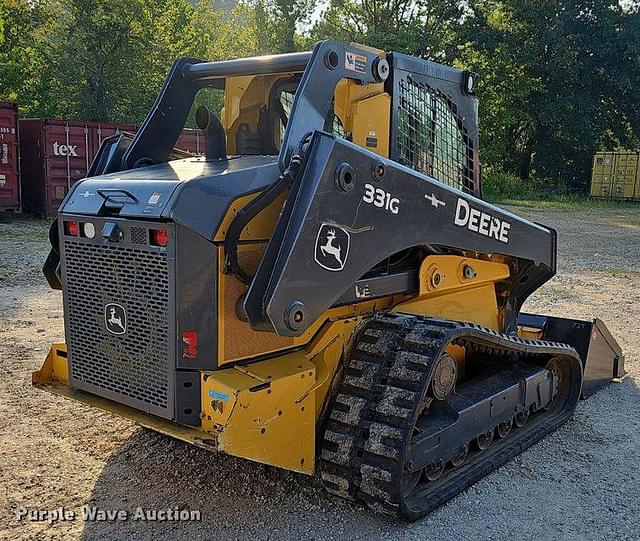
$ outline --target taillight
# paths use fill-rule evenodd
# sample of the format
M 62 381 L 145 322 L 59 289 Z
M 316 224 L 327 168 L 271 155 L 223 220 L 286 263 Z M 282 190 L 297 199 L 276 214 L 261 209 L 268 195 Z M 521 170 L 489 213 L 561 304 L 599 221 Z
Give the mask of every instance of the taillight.
M 151 244 L 156 246 L 165 247 L 167 246 L 169 238 L 168 235 L 168 231 L 164 229 L 151 229 L 150 234 Z
M 65 234 L 68 234 L 66 235 L 77 237 L 79 233 L 79 225 L 77 221 L 66 221 L 64 222 Z

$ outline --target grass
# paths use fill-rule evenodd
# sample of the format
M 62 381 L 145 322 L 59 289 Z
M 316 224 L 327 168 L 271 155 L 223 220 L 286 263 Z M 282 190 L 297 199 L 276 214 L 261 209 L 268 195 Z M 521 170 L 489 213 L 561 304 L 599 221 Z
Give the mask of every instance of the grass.
M 45 219 L 26 213 L 19 214 L 13 213 L 0 213 L 0 241 L 6 240 L 11 241 L 34 242 L 45 242 L 48 238 L 48 229 L 53 219 Z
M 513 198 L 488 198 L 488 201 L 494 204 L 543 209 L 592 209 L 596 208 L 611 209 L 636 209 L 640 212 L 640 201 L 635 202 L 620 200 L 614 200 L 594 199 L 583 196 L 569 195 L 559 195 L 557 196 L 538 198 L 527 198 L 523 199 Z
M 43 218 L 40 216 L 26 212 L 19 213 L 9 212 L 0 212 L 0 224 L 19 224 L 21 223 L 33 225 L 47 225 L 53 222 L 53 218 Z

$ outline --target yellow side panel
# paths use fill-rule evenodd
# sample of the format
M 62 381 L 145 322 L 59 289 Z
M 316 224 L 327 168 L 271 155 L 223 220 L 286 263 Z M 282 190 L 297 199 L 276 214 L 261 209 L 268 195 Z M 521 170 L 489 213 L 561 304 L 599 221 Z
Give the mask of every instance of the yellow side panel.
M 382 93 L 370 98 L 357 102 L 354 107 L 352 130 L 352 138 L 353 142 L 383 157 L 388 157 L 389 149 L 390 109 L 391 99 L 388 94 Z
M 65 384 L 69 382 L 69 368 L 67 360 L 67 347 L 65 343 L 53 343 L 49 352 L 40 370 L 32 373 L 32 383 L 37 384 L 60 383 Z
M 460 291 L 441 296 L 419 300 L 398 306 L 395 310 L 399 312 L 419 315 L 434 316 L 440 318 L 475 323 L 496 330 L 500 330 L 500 322 L 498 316 L 498 310 L 496 301 L 495 288 L 493 284 L 487 284 L 477 288 Z
M 219 450 L 232 455 L 304 473 L 312 473 L 314 466 L 315 440 L 315 393 L 309 391 L 315 382 L 315 365 L 307 360 L 303 352 L 294 352 L 278 358 L 213 372 L 203 372 L 201 384 L 203 430 L 211 434 Z
M 497 262 L 457 256 L 428 256 L 421 265 L 419 275 L 419 291 L 418 296 L 396 306 L 395 311 L 475 323 L 496 330 L 501 330 L 502 325 L 500 313 L 498 309 L 495 287 L 496 283 L 509 278 L 510 272 L 508 265 Z
M 286 192 L 277 197 L 273 202 L 257 214 L 247 225 L 240 234 L 240 241 L 254 241 L 261 240 L 266 241 L 270 239 L 278 219 L 288 192 Z M 254 193 L 248 195 L 242 196 L 232 201 L 228 210 L 224 217 L 220 226 L 213 240 L 221 242 L 225 240 L 227 231 L 239 211 L 243 208 L 256 197 L 259 193 Z

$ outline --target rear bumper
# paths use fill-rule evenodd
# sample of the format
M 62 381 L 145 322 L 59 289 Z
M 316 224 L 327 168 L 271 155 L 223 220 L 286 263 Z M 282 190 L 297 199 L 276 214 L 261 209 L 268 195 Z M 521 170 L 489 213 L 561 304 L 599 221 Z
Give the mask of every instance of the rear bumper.
M 222 370 L 197 372 L 202 382 L 197 388 L 191 388 L 194 400 L 201 402 L 200 422 L 196 427 L 180 424 L 122 403 L 76 388 L 70 380 L 66 343 L 53 344 L 40 370 L 32 373 L 32 385 L 48 392 L 75 400 L 130 420 L 136 424 L 200 447 L 307 474 L 313 474 L 315 457 L 316 367 L 305 356 L 302 350 L 271 359 L 254 363 L 247 367 L 238 366 Z
M 621 381 L 626 375 L 624 367 L 624 356 L 621 348 L 602 321 L 598 319 L 587 321 L 522 313 L 518 317 L 519 334 L 524 337 L 533 338 L 569 344 L 579 353 L 583 364 L 583 377 L 582 398 L 586 399 L 612 381 Z
M 67 346 L 63 343 L 55 343 L 51 348 L 40 370 L 32 372 L 32 384 L 36 387 L 51 393 L 72 399 L 128 419 L 141 426 L 151 429 L 180 440 L 211 450 L 216 450 L 215 442 L 211 436 L 197 429 L 175 423 L 134 408 L 72 387 L 69 382 L 69 368 L 67 360 Z

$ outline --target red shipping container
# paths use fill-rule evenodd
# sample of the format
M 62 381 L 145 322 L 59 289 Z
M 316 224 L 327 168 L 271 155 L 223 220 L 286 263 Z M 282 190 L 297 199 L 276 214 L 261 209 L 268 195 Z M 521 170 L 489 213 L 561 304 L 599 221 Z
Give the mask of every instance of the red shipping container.
M 205 151 L 205 140 L 203 132 L 198 129 L 185 128 L 175 144 L 175 148 L 185 151 L 195 155 L 204 155 Z
M 20 179 L 19 170 L 18 117 L 18 109 L 17 104 L 10 102 L 0 102 L 0 210 L 21 211 Z
M 72 185 L 77 181 L 85 177 L 103 139 L 123 131 L 135 132 L 135 125 L 123 125 L 101 122 L 40 118 L 38 119 L 21 119 L 19 123 L 21 138 L 20 152 L 22 167 L 22 200 L 24 208 L 45 216 L 53 216 Z

